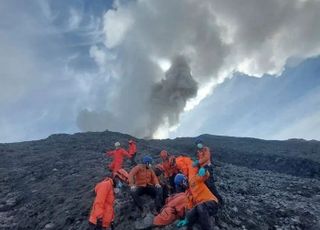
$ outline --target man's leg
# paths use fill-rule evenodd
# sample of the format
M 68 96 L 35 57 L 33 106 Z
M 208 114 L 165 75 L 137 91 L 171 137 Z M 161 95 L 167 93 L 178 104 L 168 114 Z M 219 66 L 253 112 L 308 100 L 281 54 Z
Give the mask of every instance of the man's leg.
M 188 222 L 187 227 L 188 230 L 192 230 L 194 228 L 192 228 L 195 223 L 197 222 L 198 216 L 198 212 L 196 207 L 193 208 L 189 211 L 186 213 L 186 218 Z
M 219 204 L 218 204 L 214 201 L 209 201 L 204 203 L 206 207 L 206 209 L 207 209 L 210 216 L 215 216 L 217 213 L 219 208 Z
M 206 202 L 204 203 L 202 203 L 196 206 L 197 211 L 198 215 L 198 222 L 200 225 L 202 230 L 212 230 L 212 228 L 210 220 L 209 212 L 207 208 Z
M 170 188 L 171 188 L 170 193 L 172 194 L 176 192 L 175 190 L 175 186 L 174 179 L 176 174 L 172 175 L 170 178 L 169 176 L 169 180 Z
M 137 187 L 135 191 L 131 191 L 131 195 L 133 199 L 135 204 L 139 209 L 141 211 L 143 211 L 143 202 L 140 197 L 141 195 L 145 193 L 145 188 L 143 187 Z
M 161 210 L 163 201 L 162 202 L 163 198 L 162 188 L 157 188 L 153 186 L 147 186 L 146 189 L 146 193 L 151 196 L 155 199 L 155 207 L 158 213 Z
M 204 168 L 209 171 L 210 175 L 210 176 L 205 182 L 206 185 L 216 198 L 218 199 L 219 205 L 223 206 L 224 202 L 223 199 L 219 193 L 216 187 L 214 177 L 213 165 L 209 165 L 211 166 L 205 166 Z

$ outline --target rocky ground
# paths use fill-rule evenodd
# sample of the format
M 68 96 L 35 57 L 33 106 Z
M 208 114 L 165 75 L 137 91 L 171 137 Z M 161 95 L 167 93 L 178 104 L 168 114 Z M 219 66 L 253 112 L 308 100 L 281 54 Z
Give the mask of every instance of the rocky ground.
M 285 141 L 265 141 L 256 139 L 223 137 L 204 135 L 202 137 L 214 151 L 216 168 L 217 186 L 226 201 L 225 207 L 220 211 L 215 221 L 215 229 L 320 229 L 320 143 L 316 141 L 293 140 Z M 119 140 L 124 144 L 131 136 L 110 132 L 102 133 L 81 133 L 73 135 L 54 135 L 44 140 L 0 145 L 0 229 L 87 229 L 87 219 L 94 196 L 93 189 L 96 183 L 104 178 L 106 171 L 104 166 L 110 161 L 104 157 L 105 150 L 112 148 L 114 142 Z M 153 155 L 158 160 L 157 155 L 161 149 L 166 149 L 175 154 L 193 155 L 194 138 L 181 138 L 173 140 L 151 141 L 138 140 L 139 153 L 138 158 L 147 153 Z M 125 188 L 123 192 L 118 198 L 116 204 L 117 215 L 116 222 L 116 229 L 135 229 L 134 224 L 137 213 Z M 167 230 L 177 228 L 173 225 L 163 228 Z M 129 160 L 124 167 L 129 170 Z M 152 202 L 146 198 L 147 203 Z

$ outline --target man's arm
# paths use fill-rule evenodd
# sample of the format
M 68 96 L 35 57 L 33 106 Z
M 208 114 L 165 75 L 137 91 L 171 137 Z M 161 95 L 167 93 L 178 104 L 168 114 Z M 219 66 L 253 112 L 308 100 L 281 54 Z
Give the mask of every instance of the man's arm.
M 130 172 L 128 176 L 129 186 L 133 186 L 134 184 L 134 178 L 138 171 L 139 171 L 139 167 L 137 166 L 135 166 Z

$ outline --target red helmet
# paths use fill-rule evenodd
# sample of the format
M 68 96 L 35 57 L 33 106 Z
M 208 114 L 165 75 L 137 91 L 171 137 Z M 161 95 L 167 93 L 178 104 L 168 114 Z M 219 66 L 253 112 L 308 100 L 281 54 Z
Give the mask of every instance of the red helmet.
M 162 160 L 166 160 L 167 159 L 169 155 L 167 151 L 166 150 L 162 150 L 160 153 L 160 158 L 161 156 Z

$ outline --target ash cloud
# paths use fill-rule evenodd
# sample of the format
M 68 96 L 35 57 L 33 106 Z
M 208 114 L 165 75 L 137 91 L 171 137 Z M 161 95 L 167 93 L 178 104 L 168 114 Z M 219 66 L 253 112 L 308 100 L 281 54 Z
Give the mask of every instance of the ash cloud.
M 167 121 L 169 126 L 176 125 L 179 121 L 179 117 L 185 106 L 188 99 L 195 97 L 197 93 L 198 88 L 198 84 L 192 77 L 190 68 L 184 56 L 178 56 L 174 58 L 171 68 L 167 71 L 164 79 L 157 83 L 152 87 L 152 91 L 150 101 L 150 114 L 152 118 L 151 128 L 151 136 L 159 126 Z
M 111 111 L 94 111 L 84 110 L 79 113 L 77 120 L 78 125 L 82 130 L 91 131 L 103 131 L 107 129 L 115 130 L 123 132 L 129 132 L 135 135 L 150 139 L 154 133 L 162 124 L 167 123 L 172 126 L 178 123 L 180 115 L 184 108 L 188 99 L 195 97 L 199 86 L 192 76 L 190 67 L 185 57 L 180 55 L 173 58 L 171 67 L 165 74 L 164 78 L 150 86 L 150 90 L 147 99 L 144 103 L 140 103 L 143 107 L 144 111 L 138 111 L 138 114 L 136 115 L 137 110 L 133 109 L 130 105 L 136 106 L 136 103 L 129 103 L 120 107 L 120 109 L 125 110 L 132 109 L 132 113 L 124 115 L 121 112 L 118 116 L 114 116 Z M 139 114 L 141 115 L 139 120 Z M 136 123 L 140 121 L 142 123 Z
M 317 23 L 320 16 L 320 2 L 316 0 L 285 0 L 281 1 L 275 0 L 246 0 L 242 1 L 224 0 L 206 0 L 202 1 L 188 0 L 184 1 L 176 0 L 139 0 L 130 2 L 114 1 L 114 8 L 107 11 L 104 16 L 103 31 L 105 38 L 102 50 L 105 54 L 105 59 L 96 63 L 112 79 L 104 84 L 110 90 L 99 96 L 91 107 L 101 107 L 79 115 L 78 126 L 83 130 L 110 129 L 120 130 L 141 137 L 149 137 L 153 135 L 155 130 L 167 122 L 169 127 L 178 124 L 179 118 L 187 101 L 191 98 L 199 97 L 199 90 L 204 88 L 211 82 L 222 82 L 234 72 L 240 72 L 253 76 L 259 77 L 266 73 L 280 75 L 287 61 L 291 58 L 303 59 L 320 55 L 320 28 Z M 188 61 L 182 74 L 174 74 L 175 65 L 173 59 L 171 68 L 166 74 L 160 69 L 159 60 L 168 60 L 177 55 Z

